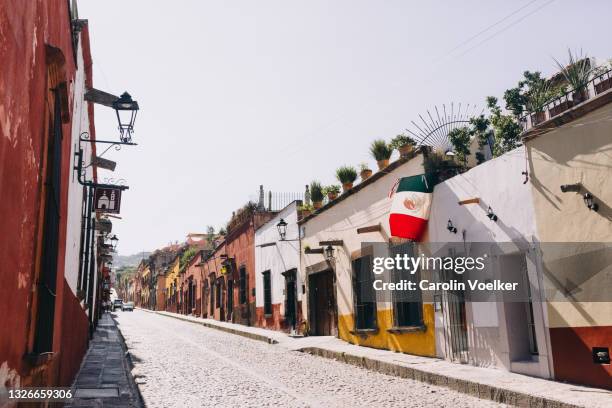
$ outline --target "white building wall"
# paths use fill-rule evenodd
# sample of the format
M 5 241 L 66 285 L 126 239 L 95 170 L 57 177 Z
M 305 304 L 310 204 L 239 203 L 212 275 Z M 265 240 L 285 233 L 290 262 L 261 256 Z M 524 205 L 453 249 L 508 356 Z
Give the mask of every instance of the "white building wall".
M 353 313 L 353 296 L 351 254 L 360 250 L 363 242 L 388 242 L 390 236 L 389 215 L 392 201 L 389 197 L 389 193 L 399 178 L 423 174 L 423 156 L 420 154 L 409 161 L 394 169 L 388 174 L 371 184 L 309 220 L 303 226 L 302 247 L 308 246 L 314 249 L 320 247 L 319 242 L 324 241 L 343 240 L 343 247 L 335 247 L 335 265 L 338 313 L 339 317 Z M 317 264 L 325 260 L 324 254 L 306 254 L 301 250 L 300 274 L 303 281 L 305 281 L 307 267 Z M 358 234 L 356 229 L 380 224 L 382 231 Z M 381 302 L 378 306 L 379 310 L 391 309 L 390 302 Z M 306 302 L 302 302 L 302 312 L 304 316 L 308 316 L 308 307 Z M 387 256 L 386 252 L 375 256 Z
M 76 294 L 79 269 L 81 231 L 82 225 L 83 193 L 83 186 L 78 182 L 77 172 L 73 171 L 68 182 L 67 227 L 66 242 L 65 273 L 65 278 L 73 293 Z M 71 153 L 70 158 L 73 163 L 75 155 L 79 148 L 79 137 L 82 132 L 89 132 L 90 125 L 88 114 L 88 102 L 84 101 L 85 87 L 85 69 L 81 42 L 79 39 L 77 51 L 77 69 L 72 87 L 74 97 L 73 104 L 73 116 L 71 136 Z M 91 148 L 89 143 L 83 143 L 84 152 L 83 157 L 86 166 L 91 163 Z M 93 169 L 89 166 L 85 178 L 91 180 L 93 176 Z
M 515 243 L 513 252 L 525 257 L 530 282 L 536 289 L 533 297 L 539 298 L 541 270 L 537 247 L 537 238 L 534 209 L 529 182 L 525 184 L 525 148 L 520 147 L 502 156 L 486 162 L 464 173 L 439 184 L 435 187 L 428 229 L 428 240 L 433 243 L 458 242 L 480 242 Z M 507 321 L 511 309 L 517 304 L 488 302 L 467 302 L 466 307 L 470 360 L 472 364 L 487 366 L 501 366 L 513 371 L 543 377 L 550 377 L 548 333 L 546 326 L 546 314 L 541 303 L 534 303 L 534 314 L 537 330 L 536 335 L 540 355 L 518 361 L 514 359 L 512 350 L 517 348 L 522 340 L 513 335 L 519 328 L 516 321 Z M 445 340 L 442 314 L 439 310 L 436 314 L 436 338 L 438 355 L 444 358 Z M 495 223 L 487 217 L 487 210 L 490 205 L 499 220 Z M 460 201 L 479 197 L 479 204 L 458 205 Z M 449 219 L 458 230 L 456 234 L 449 232 L 446 227 Z M 500 268 L 500 263 L 494 264 L 493 268 Z
M 299 239 L 297 202 L 293 202 L 255 232 L 255 259 L 256 281 L 256 307 L 264 307 L 263 272 L 269 270 L 271 276 L 272 304 L 280 304 L 281 315 L 284 315 L 285 301 L 285 276 L 281 273 L 296 268 L 297 290 L 297 301 L 301 300 L 301 288 L 302 284 L 298 273 L 300 244 Z M 286 241 L 280 241 L 277 225 L 281 218 L 287 223 Z M 273 244 L 269 246 L 261 246 L 266 244 Z

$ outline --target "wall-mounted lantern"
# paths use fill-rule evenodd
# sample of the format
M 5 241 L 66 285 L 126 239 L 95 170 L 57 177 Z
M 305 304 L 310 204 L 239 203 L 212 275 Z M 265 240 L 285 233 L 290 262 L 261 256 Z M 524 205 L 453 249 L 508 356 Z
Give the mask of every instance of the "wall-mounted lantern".
M 583 195 L 583 199 L 588 209 L 597 212 L 599 207 L 597 203 L 594 202 L 594 198 L 592 194 L 588 192 L 587 192 Z
M 447 230 L 452 233 L 456 234 L 457 233 L 457 229 L 453 224 L 451 219 L 449 219 L 447 223 Z
M 327 245 L 327 246 L 324 251 L 325 253 L 325 258 L 328 260 L 332 260 L 334 257 L 334 248 L 331 246 L 333 245 Z
M 287 223 L 282 217 L 279 222 L 276 225 L 280 238 L 281 241 L 284 241 L 286 238 Z
M 496 214 L 493 211 L 490 205 L 487 210 L 487 217 L 491 220 L 495 222 L 497 222 L 498 218 Z
M 114 235 L 110 237 L 111 245 L 112 250 L 115 251 L 117 246 L 118 241 L 119 239 L 115 236 L 117 235 Z
M 119 124 L 120 136 L 121 141 L 125 143 L 131 142 L 132 134 L 137 113 L 139 109 L 138 103 L 132 99 L 129 93 L 125 92 L 117 99 L 113 102 L 112 106 L 116 113 Z

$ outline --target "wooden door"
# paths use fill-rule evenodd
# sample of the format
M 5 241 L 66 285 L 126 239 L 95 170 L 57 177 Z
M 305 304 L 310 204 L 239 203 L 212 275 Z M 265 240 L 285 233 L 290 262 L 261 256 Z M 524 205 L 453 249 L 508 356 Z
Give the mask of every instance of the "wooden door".
M 313 305 L 314 331 L 314 335 L 335 335 L 337 331 L 336 302 L 332 271 L 326 271 L 310 276 L 310 287 L 311 305 Z

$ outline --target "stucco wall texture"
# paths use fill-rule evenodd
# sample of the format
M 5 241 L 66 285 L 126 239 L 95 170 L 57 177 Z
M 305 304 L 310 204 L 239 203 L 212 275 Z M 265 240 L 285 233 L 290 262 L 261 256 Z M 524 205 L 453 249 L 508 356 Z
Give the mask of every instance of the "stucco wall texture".
M 318 248 L 320 241 L 343 240 L 343 247 L 336 247 L 335 254 L 336 295 L 338 311 L 338 333 L 339 337 L 354 344 L 405 352 L 418 355 L 435 356 L 435 335 L 432 299 L 423 293 L 423 318 L 425 330 L 405 333 L 392 333 L 386 330 L 392 328 L 392 304 L 388 301 L 377 301 L 377 333 L 355 334 L 351 260 L 361 252 L 362 242 L 388 242 L 390 238 L 388 216 L 391 204 L 388 194 L 398 178 L 420 174 L 424 172 L 422 153 L 390 171 L 384 176 L 304 223 L 302 247 Z M 320 263 L 325 259 L 322 254 L 306 254 L 301 250 L 300 271 L 302 282 L 308 283 L 307 267 Z M 357 228 L 376 225 L 381 224 L 381 231 L 358 234 Z M 302 297 L 302 314 L 308 316 L 308 295 Z
M 31 351 L 33 340 L 32 326 L 35 316 L 32 310 L 42 227 L 41 209 L 43 205 L 44 160 L 47 143 L 46 121 L 47 101 L 47 45 L 59 49 L 64 57 L 65 79 L 70 97 L 76 70 L 71 34 L 70 13 L 67 2 L 62 0 L 36 1 L 4 1 L 0 2 L 0 60 L 3 64 L 0 79 L 0 198 L 0 214 L 4 214 L 0 227 L 0 234 L 3 238 L 0 247 L 0 341 L 0 383 L 27 385 L 67 383 L 78 364 L 74 360 L 83 349 L 83 343 L 76 345 L 60 360 L 57 356 L 63 345 L 68 347 L 70 334 L 87 340 L 87 333 L 75 333 L 82 329 L 81 318 L 76 318 L 77 324 L 65 327 L 62 320 L 80 313 L 64 276 L 68 182 L 72 166 L 71 147 L 71 120 L 63 122 L 62 159 L 62 175 L 58 267 L 56 290 L 57 294 L 53 348 L 56 357 L 44 365 L 35 367 L 26 363 L 22 357 Z M 71 108 L 74 102 L 70 99 L 66 105 Z
M 609 103 L 569 123 L 532 139 L 526 142 L 530 166 L 530 174 L 536 214 L 538 236 L 542 242 L 612 242 L 612 145 L 612 104 Z M 612 302 L 568 302 L 549 302 L 548 310 L 555 375 L 556 379 L 612 388 L 612 369 L 610 365 L 595 365 L 592 358 L 592 347 L 612 347 Z M 568 278 L 581 283 L 581 290 L 591 293 L 600 293 L 599 300 L 609 296 L 612 277 L 612 265 L 583 283 L 580 270 L 576 270 Z M 599 205 L 599 212 L 589 211 L 579 193 L 561 193 L 560 185 L 581 183 L 584 190 L 592 194 Z M 554 269 L 554 265 L 544 254 L 544 267 Z

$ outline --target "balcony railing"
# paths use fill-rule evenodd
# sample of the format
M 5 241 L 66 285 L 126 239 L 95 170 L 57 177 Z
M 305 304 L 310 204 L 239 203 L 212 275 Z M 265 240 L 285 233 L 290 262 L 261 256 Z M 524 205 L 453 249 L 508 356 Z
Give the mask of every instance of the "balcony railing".
M 524 132 L 544 122 L 553 118 L 574 107 L 579 105 L 604 92 L 612 88 L 612 69 L 608 70 L 593 78 L 588 82 L 586 88 L 582 91 L 577 92 L 573 89 L 552 100 L 545 105 L 543 111 L 539 112 L 530 112 L 518 119 Z

